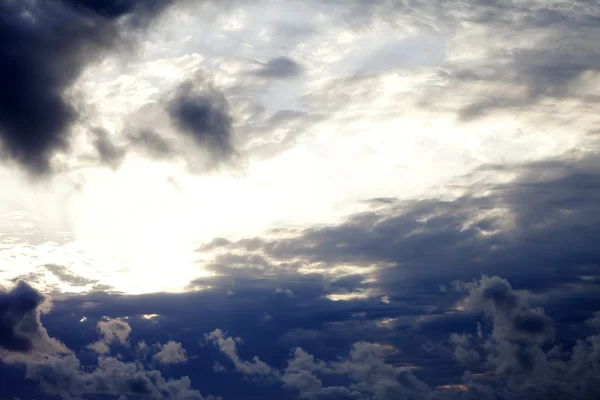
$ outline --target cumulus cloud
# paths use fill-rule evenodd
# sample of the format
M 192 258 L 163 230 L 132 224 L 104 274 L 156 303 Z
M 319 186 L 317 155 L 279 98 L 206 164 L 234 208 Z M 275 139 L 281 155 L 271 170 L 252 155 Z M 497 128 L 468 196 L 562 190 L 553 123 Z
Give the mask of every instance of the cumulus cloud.
M 97 328 L 103 337 L 102 339 L 87 345 L 87 348 L 91 349 L 100 354 L 105 354 L 109 352 L 111 343 L 117 342 L 121 344 L 126 344 L 130 333 L 132 329 L 130 325 L 127 322 L 120 319 L 111 319 L 107 321 L 99 321 L 97 324 Z
M 217 329 L 205 335 L 205 339 L 219 348 L 219 350 L 229 358 L 233 364 L 236 370 L 243 374 L 252 375 L 268 375 L 273 373 L 273 369 L 257 357 L 253 357 L 252 361 L 244 361 L 239 358 L 237 351 L 237 344 L 234 338 L 227 336 L 227 334 L 219 329 Z
M 70 352 L 60 341 L 50 337 L 40 321 L 40 317 L 43 312 L 49 311 L 49 305 L 43 295 L 23 281 L 19 281 L 10 291 L 0 292 L 0 346 L 2 350 L 2 358 L 4 362 L 18 362 L 33 357 L 41 357 L 45 355 Z
M 200 392 L 191 388 L 191 380 L 186 376 L 180 379 L 165 379 L 159 371 L 146 369 L 138 363 L 126 363 L 110 357 L 98 357 L 98 367 L 89 373 L 82 368 L 78 359 L 73 356 L 59 358 L 55 357 L 27 365 L 27 378 L 38 382 L 45 392 L 64 396 L 87 395 L 92 394 L 139 396 L 149 399 L 180 399 L 201 400 L 205 399 Z
M 600 311 L 598 311 L 594 314 L 595 315 L 587 320 L 586 319 L 586 324 L 590 326 L 596 330 L 600 332 Z
M 164 345 L 160 345 L 160 351 L 154 355 L 154 359 L 155 359 L 164 364 L 174 364 L 187 362 L 188 358 L 186 350 L 182 346 L 182 344 L 174 341 L 170 341 Z
M 488 363 L 494 365 L 497 373 L 501 375 L 522 375 L 533 371 L 541 355 L 541 346 L 551 341 L 554 335 L 554 327 L 551 319 L 545 315 L 543 309 L 533 309 L 528 307 L 507 281 L 498 277 L 485 277 L 477 282 L 464 285 L 469 291 L 469 296 L 463 301 L 467 308 L 483 310 L 492 318 L 493 324 L 492 338 L 489 347 L 496 349 L 493 358 L 488 358 Z
M 600 339 L 600 335 L 591 336 L 583 340 L 578 340 L 570 352 L 564 352 L 559 344 L 553 347 L 547 346 L 554 336 L 553 322 L 542 309 L 528 306 L 526 293 L 515 291 L 507 281 L 498 277 L 484 277 L 478 281 L 467 283 L 461 286 L 470 294 L 461 302 L 467 309 L 483 311 L 491 321 L 491 332 L 481 347 L 485 354 L 486 367 L 492 370 L 495 378 L 501 386 L 486 386 L 474 381 L 466 375 L 467 386 L 472 387 L 476 391 L 484 391 L 503 399 L 518 399 L 522 398 L 543 399 L 547 397 L 592 399 L 600 394 L 600 385 L 596 384 L 597 372 L 593 371 L 592 365 L 597 362 L 597 352 L 593 348 Z M 460 335 L 454 335 L 451 341 L 465 349 L 469 348 L 469 343 Z
M 282 379 L 287 387 L 297 389 L 303 398 L 311 399 L 332 398 L 349 398 L 359 399 L 372 397 L 378 399 L 419 398 L 426 398 L 429 392 L 428 386 L 416 378 L 410 369 L 405 367 L 396 367 L 385 362 L 384 357 L 387 349 L 376 343 L 361 342 L 354 344 L 347 359 L 343 361 L 326 363 L 315 358 L 300 348 L 296 349 L 285 370 Z M 322 380 L 316 376 L 316 372 L 322 375 L 347 375 L 354 383 L 348 387 L 340 386 L 324 386 Z
M 476 364 L 480 361 L 480 356 L 478 352 L 472 349 L 469 349 L 469 337 L 466 335 L 460 335 L 453 332 L 450 336 L 450 343 L 455 346 L 454 351 L 454 356 L 456 360 L 465 366 L 472 366 Z
M 92 343 L 87 346 L 87 348 L 95 351 L 99 354 L 106 354 L 110 352 L 110 347 L 108 343 L 102 340 L 98 340 L 98 341 Z
M 127 322 L 120 319 L 111 319 L 107 321 L 99 321 L 96 326 L 103 336 L 105 341 L 108 342 L 116 341 L 122 344 L 126 343 L 128 337 L 131 331 L 131 326 Z

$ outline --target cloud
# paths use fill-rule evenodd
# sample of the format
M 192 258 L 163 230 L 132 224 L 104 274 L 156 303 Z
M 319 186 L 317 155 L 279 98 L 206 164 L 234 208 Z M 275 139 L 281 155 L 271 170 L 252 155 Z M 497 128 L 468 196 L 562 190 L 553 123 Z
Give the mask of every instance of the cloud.
M 86 347 L 102 355 L 110 352 L 110 347 L 109 345 L 106 341 L 100 340 L 97 341 L 92 343 L 87 346 Z
M 95 280 L 91 280 L 74 274 L 70 272 L 66 267 L 58 265 L 52 264 L 47 264 L 42 267 L 50 272 L 61 281 L 70 285 L 79 287 L 88 285 L 98 282 Z
M 144 129 L 135 134 L 130 135 L 129 138 L 132 146 L 136 149 L 141 150 L 151 157 L 157 159 L 162 159 L 172 157 L 174 153 L 173 145 L 166 139 L 154 130 L 150 129 Z
M 464 180 L 476 179 L 481 183 L 461 188 L 462 195 L 446 200 L 433 199 L 402 201 L 381 209 L 377 208 L 352 215 L 340 224 L 288 232 L 281 236 L 247 238 L 231 243 L 213 243 L 216 260 L 223 259 L 225 265 L 233 265 L 233 260 L 224 256 L 230 253 L 244 254 L 248 257 L 258 255 L 274 266 L 284 265 L 290 270 L 296 265 L 295 260 L 302 260 L 305 271 L 333 270 L 338 266 L 350 265 L 377 278 L 383 292 L 396 291 L 392 286 L 410 281 L 437 280 L 436 287 L 445 280 L 472 279 L 473 273 L 500 274 L 513 281 L 540 288 L 572 282 L 583 285 L 593 285 L 592 281 L 584 281 L 581 276 L 595 276 L 600 274 L 594 262 L 600 255 L 595 244 L 595 238 L 600 236 L 597 226 L 599 216 L 597 201 L 600 197 L 600 173 L 596 156 L 586 157 L 576 153 L 572 157 L 505 168 L 489 166 L 476 171 Z M 508 183 L 496 183 L 500 178 L 511 175 L 515 178 Z
M 222 353 L 229 357 L 237 371 L 247 375 L 269 375 L 273 373 L 272 368 L 255 356 L 252 361 L 242 361 L 237 354 L 237 345 L 235 340 L 219 329 L 217 329 L 212 332 L 205 335 L 205 339 L 218 347 Z
M 301 74 L 303 69 L 298 63 L 291 59 L 286 57 L 278 57 L 270 60 L 260 69 L 254 72 L 255 75 L 266 78 L 281 79 L 292 78 Z
M 170 117 L 173 123 L 178 130 L 192 139 L 195 144 L 208 152 L 210 157 L 216 161 L 228 160 L 235 152 L 232 142 L 232 119 L 229 113 L 228 103 L 223 94 L 206 82 L 194 80 L 188 80 L 178 86 L 168 99 L 167 108 Z
M 520 295 L 515 292 L 507 281 L 498 277 L 483 277 L 479 282 L 464 285 L 470 294 L 464 301 L 465 307 L 486 312 L 492 319 L 493 323 L 492 338 L 489 347 L 495 349 L 494 357 L 488 359 L 488 363 L 494 366 L 498 375 L 522 375 L 532 372 L 541 356 L 541 346 L 552 341 L 554 337 L 554 329 L 552 321 L 541 309 L 534 309 L 527 307 Z
M 149 399 L 178 399 L 201 400 L 205 399 L 200 392 L 191 388 L 191 381 L 187 376 L 177 379 L 165 379 L 159 371 L 153 370 L 147 370 L 138 363 L 131 363 L 123 362 L 111 357 L 98 357 L 98 367 L 89 372 L 84 371 L 78 359 L 73 356 L 58 358 L 50 358 L 27 365 L 27 378 L 37 381 L 46 393 L 67 396 L 91 394 L 139 396 Z M 208 399 L 214 399 L 210 395 Z
M 105 341 L 108 342 L 117 341 L 124 345 L 131 331 L 131 326 L 126 322 L 120 319 L 111 319 L 107 321 L 100 321 L 96 324 L 98 329 L 102 334 Z
M 3 362 L 16 362 L 27 358 L 59 353 L 68 353 L 66 347 L 56 339 L 49 337 L 47 332 L 40 322 L 40 314 L 49 310 L 45 297 L 23 281 L 19 281 L 10 291 L 0 292 L 0 346 L 3 350 L 2 355 Z
M 595 330 L 600 332 L 600 311 L 597 311 L 594 315 L 594 316 L 585 321 L 587 325 L 588 325 L 595 329 Z
M 126 344 L 132 329 L 128 323 L 120 319 L 110 319 L 107 321 L 99 321 L 97 324 L 98 331 L 102 334 L 103 338 L 92 343 L 85 347 L 95 351 L 99 354 L 106 354 L 110 352 L 111 343 L 117 342 L 121 344 Z
M 453 332 L 450 336 L 450 343 L 455 346 L 454 351 L 454 356 L 456 360 L 460 363 L 465 366 L 472 366 L 477 364 L 480 360 L 480 356 L 478 352 L 472 349 L 467 348 L 470 346 L 469 341 L 469 337 L 466 335 L 460 335 Z
M 326 363 L 315 358 L 300 348 L 295 349 L 293 356 L 289 361 L 282 378 L 286 387 L 297 389 L 303 398 L 312 399 L 339 398 L 357 399 L 368 398 L 364 396 L 372 396 L 377 399 L 420 398 L 427 398 L 429 391 L 427 385 L 416 378 L 410 369 L 401 367 L 395 367 L 384 362 L 386 349 L 379 344 L 364 342 L 354 343 L 347 359 L 343 361 Z M 320 373 L 326 375 L 347 375 L 354 383 L 350 387 L 336 386 L 324 386 L 322 381 L 314 373 Z
M 168 6 L 172 1 L 158 0 L 146 2 L 126 1 L 113 1 L 69 0 L 36 2 L 4 1 L 0 4 L 0 68 L 3 72 L 0 81 L 0 85 L 4 88 L 0 97 L 0 140 L 4 156 L 19 164 L 32 174 L 48 174 L 52 169 L 52 160 L 56 152 L 66 152 L 69 147 L 69 127 L 78 120 L 79 113 L 76 101 L 69 91 L 84 68 L 91 63 L 101 58 L 106 51 L 114 48 L 124 41 L 123 27 L 138 27 L 144 25 Z
M 108 165 L 114 168 L 118 168 L 126 155 L 126 149 L 115 145 L 109 136 L 108 132 L 104 129 L 95 129 L 94 132 L 95 137 L 93 144 L 99 156 L 101 163 Z
M 600 385 L 592 383 L 595 372 L 588 371 L 598 354 L 593 348 L 600 339 L 600 335 L 589 336 L 584 340 L 578 340 L 569 353 L 564 351 L 561 346 L 547 347 L 554 337 L 554 328 L 552 319 L 546 315 L 542 309 L 527 306 L 527 292 L 516 292 L 507 281 L 501 278 L 484 276 L 479 281 L 459 285 L 470 294 L 460 303 L 470 309 L 483 311 L 491 320 L 491 332 L 480 345 L 485 352 L 487 367 L 492 369 L 494 378 L 497 382 L 495 386 L 486 386 L 475 382 L 466 374 L 466 384 L 469 389 L 482 390 L 503 399 L 518 399 L 522 398 L 541 399 L 549 397 L 592 399 L 600 393 Z M 470 345 L 457 334 L 453 341 L 465 348 Z
M 161 350 L 154 355 L 154 360 L 155 359 L 164 364 L 172 364 L 183 363 L 187 361 L 188 359 L 186 350 L 182 347 L 181 343 L 171 341 L 163 345 L 160 345 Z

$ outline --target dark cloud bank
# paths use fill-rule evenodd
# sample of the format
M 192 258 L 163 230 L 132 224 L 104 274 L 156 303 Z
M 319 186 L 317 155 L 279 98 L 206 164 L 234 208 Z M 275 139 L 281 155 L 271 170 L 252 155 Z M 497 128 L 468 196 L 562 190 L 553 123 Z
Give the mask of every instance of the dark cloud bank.
M 204 289 L 183 294 L 154 294 L 131 296 L 98 292 L 78 296 L 54 297 L 50 313 L 43 296 L 23 283 L 0 297 L 4 323 L 1 334 L 3 370 L 15 378 L 4 388 L 9 396 L 33 393 L 36 398 L 142 398 L 201 399 L 213 395 L 231 399 L 596 399 L 600 393 L 598 369 L 600 338 L 598 280 L 598 202 L 600 175 L 597 157 L 573 155 L 570 159 L 524 165 L 511 169 L 489 166 L 478 172 L 478 178 L 510 172 L 518 175 L 511 183 L 478 183 L 454 200 L 427 200 L 408 202 L 374 200 L 374 210 L 359 214 L 338 225 L 284 233 L 280 239 L 250 238 L 235 242 L 220 238 L 198 250 L 214 252 L 214 261 L 207 266 L 220 275 L 196 280 L 189 288 Z M 330 295 L 367 294 L 353 299 L 332 301 Z M 350 265 L 355 269 L 328 275 L 327 271 Z

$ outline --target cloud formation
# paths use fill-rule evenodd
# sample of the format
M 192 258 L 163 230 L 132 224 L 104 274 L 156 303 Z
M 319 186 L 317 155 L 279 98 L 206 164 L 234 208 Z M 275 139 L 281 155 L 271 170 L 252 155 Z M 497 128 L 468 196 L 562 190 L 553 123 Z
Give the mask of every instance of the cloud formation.
M 226 336 L 228 335 L 219 329 L 217 329 L 205 335 L 205 339 L 218 347 L 220 351 L 228 357 L 233 364 L 236 370 L 243 374 L 252 375 L 268 375 L 273 372 L 271 368 L 257 357 L 253 357 L 252 361 L 244 361 L 240 359 L 237 353 L 237 344 L 234 338 Z
M 183 363 L 188 360 L 187 353 L 180 343 L 174 341 L 170 341 L 164 345 L 160 345 L 160 351 L 154 355 L 154 359 L 155 359 L 164 364 L 172 364 Z
M 123 27 L 143 26 L 170 4 L 171 0 L 155 0 L 146 2 L 130 1 L 112 1 L 108 2 L 81 0 L 31 2 L 7 1 L 0 2 L 0 68 L 3 72 L 0 78 L 0 85 L 4 88 L 0 97 L 0 141 L 3 156 L 15 162 L 33 174 L 48 174 L 52 169 L 52 160 L 55 153 L 67 151 L 70 145 L 69 129 L 79 116 L 78 105 L 70 89 L 85 67 L 98 59 L 124 41 Z
M 10 362 L 14 360 L 19 360 L 21 356 L 31 355 L 32 357 L 58 353 L 69 352 L 62 343 L 55 339 L 49 337 L 47 332 L 40 322 L 40 316 L 44 311 L 48 311 L 48 306 L 45 302 L 45 297 L 23 281 L 19 281 L 14 288 L 9 291 L 0 292 L 0 348 L 4 349 L 2 356 L 3 362 Z
M 188 80 L 179 85 L 169 98 L 167 105 L 167 109 L 172 122 L 181 133 L 188 135 L 197 146 L 208 151 L 209 157 L 217 161 L 228 160 L 235 152 L 232 142 L 232 119 L 229 113 L 229 108 L 227 100 L 222 93 L 199 78 L 195 80 Z
M 286 57 L 278 57 L 270 60 L 260 69 L 253 73 L 256 75 L 265 78 L 282 79 L 296 77 L 302 73 L 302 67 L 298 63 L 291 59 Z

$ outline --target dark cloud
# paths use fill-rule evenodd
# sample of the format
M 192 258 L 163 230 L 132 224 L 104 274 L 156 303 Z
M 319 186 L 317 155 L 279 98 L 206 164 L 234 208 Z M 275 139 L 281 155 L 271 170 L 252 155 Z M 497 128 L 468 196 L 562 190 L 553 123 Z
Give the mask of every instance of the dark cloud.
M 112 48 L 123 40 L 122 27 L 144 24 L 170 4 L 171 0 L 158 0 L 145 2 L 133 1 L 52 0 L 31 2 L 3 0 L 0 4 L 0 85 L 3 89 L 0 95 L 0 142 L 5 157 L 19 164 L 33 174 L 44 174 L 51 171 L 54 152 L 67 150 L 69 146 L 68 132 L 71 125 L 78 117 L 77 106 L 69 94 L 69 89 L 87 65 L 101 58 L 105 51 Z M 123 17 L 128 21 L 116 20 Z
M 125 16 L 138 21 L 144 18 L 147 18 L 159 12 L 173 2 L 173 0 L 152 0 L 148 1 L 130 0 L 62 0 L 65 3 L 78 10 L 85 10 L 109 19 L 116 19 Z
M 181 83 L 170 97 L 167 104 L 167 110 L 175 126 L 183 133 L 187 135 L 200 147 L 208 151 L 210 156 L 217 161 L 227 160 L 235 154 L 232 142 L 232 119 L 229 113 L 229 108 L 227 100 L 223 94 L 198 78 L 199 82 L 192 80 Z
M 473 273 L 502 274 L 515 282 L 540 289 L 571 282 L 592 287 L 595 281 L 580 276 L 593 277 L 600 274 L 596 266 L 600 255 L 595 242 L 600 235 L 598 228 L 600 189 L 600 173 L 596 156 L 581 159 L 577 156 L 570 160 L 528 164 L 510 170 L 494 167 L 481 170 L 469 179 L 492 177 L 496 174 L 515 173 L 519 176 L 509 184 L 483 183 L 473 186 L 460 197 L 450 201 L 431 200 L 400 202 L 388 207 L 351 216 L 345 223 L 321 228 L 312 228 L 299 232 L 289 232 L 288 238 L 276 239 L 249 238 L 228 244 L 224 242 L 212 243 L 213 247 L 220 246 L 220 252 L 243 251 L 252 254 L 258 253 L 277 264 L 299 259 L 308 264 L 333 266 L 343 264 L 368 267 L 379 264 L 376 274 L 384 285 L 400 285 L 404 282 L 437 279 L 436 286 L 443 280 L 471 278 Z
M 254 73 L 255 75 L 266 78 L 281 79 L 292 78 L 301 74 L 303 69 L 298 63 L 291 59 L 286 57 L 278 57 L 270 60 L 260 69 Z
M 541 353 L 541 346 L 551 342 L 554 336 L 554 329 L 552 321 L 541 309 L 533 309 L 527 306 L 520 295 L 515 292 L 506 280 L 496 277 L 484 277 L 478 282 L 466 285 L 469 295 L 465 301 L 467 307 L 483 310 L 492 318 L 493 326 L 490 348 L 496 348 L 496 353 L 493 359 L 487 361 L 496 367 L 496 373 L 501 376 L 509 374 L 522 376 L 533 371 Z
M 19 281 L 9 292 L 0 292 L 0 348 L 4 349 L 3 356 L 4 362 L 16 362 L 23 359 L 57 353 L 68 352 L 66 348 L 57 340 L 49 337 L 46 330 L 40 322 L 40 316 L 43 311 L 48 309 L 44 296 L 23 281 Z

